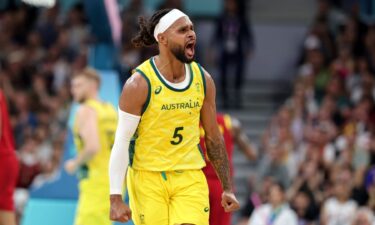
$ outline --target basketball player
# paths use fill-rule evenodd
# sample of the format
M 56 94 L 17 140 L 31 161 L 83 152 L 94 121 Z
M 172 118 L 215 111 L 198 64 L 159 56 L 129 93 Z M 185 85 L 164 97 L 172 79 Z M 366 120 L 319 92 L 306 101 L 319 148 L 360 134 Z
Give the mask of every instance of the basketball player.
M 100 101 L 98 94 L 100 83 L 100 78 L 95 70 L 87 68 L 80 72 L 72 79 L 71 90 L 74 100 L 81 104 L 76 114 L 73 129 L 74 140 L 78 153 L 75 159 L 68 160 L 65 164 L 65 168 L 68 173 L 72 174 L 77 173 L 79 181 L 79 198 L 75 221 L 75 225 L 107 225 L 112 224 L 108 217 L 109 209 L 108 197 L 109 189 L 108 164 L 115 131 L 117 122 L 117 115 L 116 111 L 110 103 Z
M 230 164 L 231 174 L 233 177 L 232 153 L 233 155 L 234 144 L 237 144 L 239 148 L 243 153 L 249 160 L 255 160 L 257 156 L 255 149 L 253 149 L 246 135 L 242 130 L 240 121 L 238 119 L 234 118 L 227 114 L 222 114 L 218 113 L 216 117 L 219 128 L 224 140 Z M 231 221 L 231 214 L 224 211 L 225 210 L 214 203 L 220 201 L 223 190 L 220 184 L 220 181 L 215 171 L 208 158 L 206 157 L 207 160 L 206 165 L 203 169 L 207 179 L 209 190 L 209 198 L 211 207 L 209 221 L 209 225 L 230 225 Z M 201 139 L 200 143 L 205 153 L 206 151 L 204 130 L 201 127 Z
M 137 46 L 146 46 L 158 44 L 159 54 L 147 60 L 135 69 L 134 73 L 126 83 L 120 98 L 119 109 L 119 121 L 110 160 L 110 194 L 111 208 L 110 219 L 117 221 L 124 222 L 132 218 L 136 225 L 174 225 L 179 224 L 209 225 L 209 209 L 208 188 L 206 179 L 202 169 L 205 165 L 204 157 L 199 144 L 199 124 L 200 119 L 206 134 L 207 154 L 221 182 L 223 190 L 221 201 L 214 204 L 221 204 L 227 212 L 237 210 L 239 206 L 232 189 L 229 164 L 223 140 L 216 121 L 215 86 L 212 78 L 199 64 L 193 61 L 195 51 L 196 37 L 193 25 L 188 16 L 176 9 L 165 9 L 156 12 L 148 21 L 141 17 L 139 22 L 140 26 L 140 32 L 132 41 Z M 131 210 L 123 203 L 121 193 L 123 181 L 128 164 L 130 160 L 130 166 L 127 172 L 127 181 Z
M 14 190 L 16 186 L 17 182 L 18 174 L 18 161 L 16 157 L 14 140 L 7 108 L 7 105 L 5 97 L 1 89 L 0 90 L 0 200 L 0 225 L 16 225 L 16 220 L 13 197 Z

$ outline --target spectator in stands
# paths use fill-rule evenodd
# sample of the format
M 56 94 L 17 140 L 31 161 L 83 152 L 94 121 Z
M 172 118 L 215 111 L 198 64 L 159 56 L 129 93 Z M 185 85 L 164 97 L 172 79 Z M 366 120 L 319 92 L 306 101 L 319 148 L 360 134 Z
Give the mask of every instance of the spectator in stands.
M 311 38 L 316 38 L 317 40 L 316 46 L 319 50 L 319 51 L 323 53 L 324 61 L 326 62 L 333 59 L 335 53 L 335 49 L 334 38 L 330 30 L 327 18 L 324 16 L 320 16 L 322 17 L 317 17 L 315 21 L 311 30 L 311 34 L 308 37 L 307 41 Z M 314 46 L 305 46 L 309 48 L 311 48 Z
M 333 34 L 337 34 L 339 26 L 345 22 L 346 16 L 344 13 L 338 10 L 332 5 L 332 1 L 328 0 L 318 0 L 317 3 L 317 7 L 316 18 L 326 18 L 329 28 L 330 32 Z
M 356 57 L 361 56 L 364 54 L 365 48 L 364 41 L 364 37 L 367 31 L 367 27 L 365 26 L 355 18 L 353 17 L 349 17 L 344 24 L 340 27 L 340 31 L 336 38 L 337 44 L 338 47 L 347 46 L 350 50 L 352 55 Z
M 271 143 L 278 141 L 279 129 L 284 128 L 290 128 L 291 126 L 291 113 L 288 109 L 287 107 L 282 107 L 273 118 L 272 118 L 269 126 L 265 132 L 262 138 L 262 144 L 264 149 L 267 149 L 267 146 Z
M 84 9 L 82 4 L 78 3 L 77 5 L 76 3 L 68 13 L 66 22 L 65 26 L 67 27 L 68 42 L 68 46 L 72 49 L 79 49 L 86 45 L 88 41 L 88 36 L 89 32 L 88 27 L 85 20 Z
M 291 111 L 286 107 L 282 107 L 271 123 L 270 127 L 266 131 L 262 139 L 262 148 L 264 149 L 265 155 L 260 162 L 259 167 L 258 179 L 262 179 L 266 176 L 270 176 L 279 182 L 281 182 L 285 187 L 289 187 L 291 179 L 296 173 L 296 157 L 295 153 L 296 141 L 293 136 L 292 130 L 291 117 Z
M 48 182 L 54 181 L 58 176 L 60 163 L 61 163 L 61 157 L 63 150 L 63 142 L 59 141 L 55 141 L 53 144 L 53 149 L 52 156 L 50 156 L 50 160 L 47 162 L 45 162 L 43 169 L 42 167 L 42 172 L 34 178 L 32 185 L 33 188 L 37 188 L 42 186 L 43 185 Z
M 329 98 L 333 100 L 335 105 L 337 106 L 339 113 L 343 114 L 344 116 L 345 111 L 348 107 L 349 100 L 346 97 L 345 92 L 343 79 L 342 79 L 337 76 L 332 76 L 329 80 L 325 87 L 324 95 L 323 99 L 325 98 Z
M 323 187 L 324 177 L 324 173 L 319 167 L 316 161 L 312 160 L 307 160 L 301 164 L 299 173 L 294 180 L 290 188 L 287 193 L 288 198 L 293 202 L 293 207 L 295 208 L 300 220 L 312 221 L 316 221 L 319 217 L 319 208 L 324 198 Z M 307 200 L 308 204 L 308 208 L 305 204 Z M 307 197 L 309 199 L 304 199 Z
M 237 107 L 241 107 L 242 105 L 241 98 L 242 100 L 242 87 L 245 81 L 245 62 L 253 50 L 253 37 L 251 28 L 247 21 L 245 1 L 237 0 L 226 0 L 224 3 L 224 11 L 218 20 L 216 26 L 215 36 L 214 42 L 219 50 L 219 58 L 221 85 L 220 85 L 224 107 L 228 108 L 230 102 L 235 102 Z M 232 101 L 230 97 L 231 93 L 228 92 L 229 88 L 229 74 L 233 74 L 235 83 L 234 90 L 234 96 L 235 101 Z M 229 72 L 230 66 L 234 66 L 234 73 Z
M 270 224 L 277 225 L 286 225 L 284 224 L 292 225 L 297 225 L 297 217 L 294 211 L 290 209 L 288 204 L 285 198 L 285 188 L 279 183 L 275 183 L 270 187 L 269 198 L 269 203 L 264 204 L 255 210 L 252 215 L 249 221 L 248 225 L 266 225 Z
M 304 63 L 300 66 L 301 75 L 308 78 L 311 76 L 314 83 L 315 88 L 314 89 L 314 97 L 318 99 L 323 97 L 322 96 L 324 95 L 324 91 L 326 86 L 330 79 L 330 75 L 329 71 L 325 62 L 324 56 L 320 50 L 316 46 L 308 47 L 309 48 L 306 52 L 306 57 Z
M 39 33 L 35 31 L 31 31 L 28 35 L 27 39 L 27 43 L 25 49 L 25 58 L 29 59 L 25 63 L 27 64 L 25 65 L 31 66 L 41 62 L 41 60 L 45 57 L 46 51 L 45 53 L 45 49 L 43 49 L 41 37 Z
M 350 225 L 354 219 L 355 214 L 357 209 L 357 203 L 349 198 L 352 190 L 352 183 L 351 181 L 353 173 L 349 169 L 339 168 L 337 175 L 333 175 L 334 182 L 333 187 L 333 196 L 326 200 L 323 205 L 321 216 L 321 225 L 334 225 L 338 224 L 343 225 Z
M 311 201 L 307 193 L 301 191 L 297 193 L 297 194 L 292 201 L 292 207 L 295 212 L 296 212 L 298 219 L 298 224 L 301 225 L 312 225 L 316 219 L 318 213 L 317 206 L 313 203 Z
M 59 27 L 58 21 L 59 7 L 57 3 L 53 8 L 45 10 L 41 16 L 40 15 L 40 20 L 37 25 L 36 30 L 40 33 L 42 42 L 44 47 L 48 49 L 50 47 L 55 43 L 58 37 L 59 33 L 58 29 Z
M 291 177 L 289 173 L 287 165 L 285 159 L 285 154 L 286 156 L 288 150 L 284 148 L 286 146 L 280 146 L 276 143 L 268 146 L 267 153 L 268 153 L 266 157 L 260 162 L 260 167 L 258 170 L 258 182 L 259 182 L 267 177 L 271 177 L 277 181 L 277 182 L 281 182 L 284 186 L 289 187 L 291 181 Z
M 275 182 L 273 178 L 271 177 L 265 177 L 261 182 L 259 185 L 251 184 L 249 184 L 250 190 L 254 190 L 255 191 L 251 191 L 246 200 L 246 202 L 240 213 L 240 217 L 239 221 L 236 225 L 247 225 L 250 218 L 250 217 L 255 209 L 268 202 L 269 192 L 270 188 Z M 251 179 L 251 182 L 257 182 L 255 181 Z
M 35 127 L 37 123 L 36 115 L 30 110 L 30 104 L 31 102 L 29 97 L 26 92 L 22 91 L 17 91 L 19 92 L 15 92 L 13 101 L 15 104 L 14 103 L 15 109 L 17 114 L 15 116 L 16 120 L 16 124 L 14 124 L 15 134 L 16 146 L 19 147 L 24 143 L 25 143 L 25 137 L 30 130 L 31 129 Z
M 19 164 L 20 168 L 17 186 L 15 193 L 15 200 L 17 215 L 18 219 L 22 217 L 24 208 L 26 204 L 29 197 L 29 190 L 35 178 L 42 173 L 44 165 L 42 163 L 39 157 L 39 153 L 37 148 L 38 142 L 35 136 L 29 134 L 25 139 L 18 152 Z
M 20 169 L 20 174 L 17 186 L 17 188 L 22 188 L 26 189 L 29 188 L 32 183 L 34 178 L 39 174 L 41 173 L 42 169 L 42 165 L 40 159 L 38 155 L 37 148 L 38 143 L 35 137 L 36 136 L 30 136 L 25 139 L 25 140 L 19 151 Z
M 339 77 L 344 80 L 348 79 L 354 72 L 355 61 L 351 53 L 351 49 L 347 46 L 340 46 L 338 50 L 338 57 L 332 62 L 331 67 L 331 74 L 335 75 Z
M 302 81 L 303 80 L 300 80 L 296 82 L 294 87 L 294 91 L 291 97 L 285 102 L 285 106 L 291 113 L 291 127 L 290 127 L 293 137 L 294 140 L 296 144 L 300 144 L 302 142 L 303 138 L 304 123 L 304 119 L 307 115 L 309 104 L 306 100 L 307 99 Z
M 355 71 L 354 71 L 352 76 L 349 76 L 346 80 L 346 89 L 349 94 L 350 94 L 350 98 L 351 102 L 355 104 L 359 102 L 359 101 L 365 94 L 364 94 L 364 90 L 370 91 L 371 92 L 366 94 L 372 97 L 373 98 L 375 98 L 373 91 L 374 93 L 374 91 L 372 86 L 365 88 L 365 83 L 369 82 L 364 80 L 368 79 L 368 74 L 370 74 L 369 66 L 367 61 L 365 57 L 359 57 L 356 62 L 356 66 Z

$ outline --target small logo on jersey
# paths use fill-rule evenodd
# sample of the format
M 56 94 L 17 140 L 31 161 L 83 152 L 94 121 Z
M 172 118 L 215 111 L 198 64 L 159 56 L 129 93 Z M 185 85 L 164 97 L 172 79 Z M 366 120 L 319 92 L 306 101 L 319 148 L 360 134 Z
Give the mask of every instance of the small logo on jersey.
M 209 212 L 209 207 L 205 207 L 204 210 L 204 212 Z
M 155 93 L 156 95 L 160 93 L 162 89 L 162 86 L 158 86 L 155 90 Z
M 144 214 L 140 214 L 139 217 L 140 215 L 141 224 L 145 224 L 144 218 Z
M 200 91 L 201 86 L 200 83 L 196 82 L 198 83 L 195 84 L 197 92 L 201 92 Z

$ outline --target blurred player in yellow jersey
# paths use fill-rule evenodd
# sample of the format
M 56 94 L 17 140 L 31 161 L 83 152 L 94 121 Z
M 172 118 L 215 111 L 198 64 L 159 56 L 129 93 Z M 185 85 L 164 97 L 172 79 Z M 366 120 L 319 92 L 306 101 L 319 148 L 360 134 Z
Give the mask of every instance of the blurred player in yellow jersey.
M 82 71 L 73 77 L 71 84 L 71 91 L 74 98 L 80 105 L 77 111 L 73 127 L 74 140 L 77 151 L 77 156 L 73 159 L 68 160 L 65 164 L 66 171 L 71 174 L 77 173 L 79 181 L 79 198 L 75 221 L 75 225 L 110 225 L 111 223 L 108 216 L 109 210 L 108 196 L 109 190 L 108 163 L 116 129 L 117 119 L 117 114 L 111 103 L 103 102 L 99 99 L 98 92 L 100 85 L 100 78 L 95 70 L 88 68 Z
M 196 38 L 193 24 L 187 15 L 176 9 L 164 9 L 156 12 L 148 21 L 142 17 L 139 19 L 140 31 L 133 41 L 136 46 L 146 46 L 158 44 L 159 54 L 147 60 L 137 67 L 134 73 L 126 83 L 122 92 L 119 105 L 119 120 L 110 160 L 110 196 L 111 208 L 110 217 L 114 220 L 124 222 L 132 218 L 136 225 L 208 225 L 210 208 L 209 203 L 207 181 L 201 169 L 206 165 L 199 143 L 200 133 L 199 126 L 200 120 L 206 135 L 205 139 L 207 154 L 221 182 L 223 191 L 221 197 L 221 201 L 214 203 L 223 206 L 226 212 L 238 210 L 239 204 L 233 192 L 230 175 L 230 169 L 224 143 L 216 121 L 215 86 L 212 77 L 199 64 L 194 61 Z M 130 204 L 130 210 L 122 200 L 122 186 L 126 170 Z M 127 172 L 128 160 L 131 166 Z

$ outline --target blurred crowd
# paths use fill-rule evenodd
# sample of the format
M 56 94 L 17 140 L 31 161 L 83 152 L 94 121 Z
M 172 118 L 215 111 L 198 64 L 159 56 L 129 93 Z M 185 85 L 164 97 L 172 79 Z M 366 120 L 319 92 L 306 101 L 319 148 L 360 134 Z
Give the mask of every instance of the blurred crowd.
M 63 19 L 59 13 L 58 7 L 47 10 L 41 10 L 23 5 L 12 5 L 8 8 L 0 12 L 0 88 L 4 90 L 8 102 L 12 128 L 13 126 L 17 153 L 19 160 L 20 170 L 16 194 L 16 206 L 19 214 L 28 196 L 28 189 L 32 186 L 39 186 L 57 176 L 66 135 L 66 129 L 71 100 L 69 88 L 69 77 L 77 71 L 86 66 L 86 55 L 88 40 L 88 32 L 85 22 L 82 7 L 78 5 L 70 10 Z
M 310 225 L 314 224 L 331 225 L 366 225 L 375 224 L 374 216 L 375 210 L 375 46 L 375 21 L 361 17 L 359 1 L 341 1 L 350 3 L 341 8 L 335 7 L 329 0 L 318 0 L 318 9 L 314 20 L 304 40 L 300 62 L 292 96 L 281 107 L 273 118 L 261 141 L 264 155 L 251 186 L 252 193 L 242 214 L 242 224 L 255 225 L 259 213 L 264 209 L 259 208 L 263 202 L 268 202 L 272 205 L 281 205 L 287 203 L 297 216 L 297 223 L 284 222 L 279 224 L 289 224 Z M 274 185 L 280 187 L 277 192 L 271 192 Z M 252 215 L 249 224 L 246 220 Z

